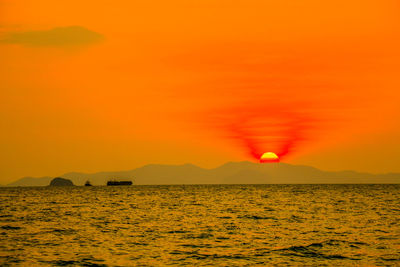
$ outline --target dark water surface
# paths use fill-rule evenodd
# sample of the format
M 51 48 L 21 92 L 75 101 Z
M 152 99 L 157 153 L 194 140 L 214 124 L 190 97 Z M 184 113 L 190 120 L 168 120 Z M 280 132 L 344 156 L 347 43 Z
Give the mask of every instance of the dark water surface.
M 333 266 L 400 266 L 400 185 L 194 185 L 190 186 L 161 186 L 38 188 L 0 188 L 0 265 L 23 266 L 64 266 L 68 265 L 89 266 L 163 266 L 167 265 L 212 266 L 320 265 Z

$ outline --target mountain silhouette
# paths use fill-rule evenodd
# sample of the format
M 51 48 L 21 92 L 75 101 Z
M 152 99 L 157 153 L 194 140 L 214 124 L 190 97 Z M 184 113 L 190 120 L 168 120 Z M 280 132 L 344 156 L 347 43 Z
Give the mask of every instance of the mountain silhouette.
M 100 172 L 91 174 L 75 172 L 65 173 L 62 177 L 69 179 L 76 185 L 83 185 L 88 180 L 94 185 L 105 185 L 108 180 L 113 179 L 117 179 L 132 180 L 134 185 L 183 184 L 336 184 L 348 183 L 352 184 L 367 183 L 400 183 L 400 173 L 376 174 L 363 173 L 352 171 L 342 171 L 334 172 L 322 171 L 314 167 L 281 163 L 263 164 L 248 162 L 230 162 L 216 168 L 210 169 L 205 169 L 192 164 L 176 165 L 166 165 L 152 164 L 128 171 L 106 172 Z M 37 178 L 25 177 L 7 185 L 10 186 L 41 186 L 48 185 L 52 177 L 47 177 Z

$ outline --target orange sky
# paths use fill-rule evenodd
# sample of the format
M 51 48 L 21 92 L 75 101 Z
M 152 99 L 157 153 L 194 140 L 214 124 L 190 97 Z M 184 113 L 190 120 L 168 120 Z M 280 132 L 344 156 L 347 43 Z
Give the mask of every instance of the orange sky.
M 227 161 L 255 160 L 251 155 L 253 145 L 259 150 L 279 150 L 285 145 L 291 149 L 282 158 L 284 162 L 310 165 L 326 170 L 350 169 L 373 172 L 400 172 L 399 156 L 400 146 L 400 22 L 398 1 L 251 1 L 54 1 L 44 0 L 26 1 L 0 0 L 0 183 L 7 183 L 23 176 L 55 176 L 70 171 L 89 172 L 132 169 L 148 163 L 180 164 L 189 162 L 205 167 L 214 167 Z

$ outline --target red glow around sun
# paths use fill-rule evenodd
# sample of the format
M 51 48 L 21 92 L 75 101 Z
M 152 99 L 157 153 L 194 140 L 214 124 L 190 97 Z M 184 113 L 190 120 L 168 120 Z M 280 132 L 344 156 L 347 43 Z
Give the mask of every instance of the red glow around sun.
M 234 108 L 229 110 L 214 112 L 219 115 L 213 121 L 214 125 L 225 132 L 227 137 L 234 140 L 240 145 L 250 158 L 261 163 L 274 163 L 279 162 L 288 157 L 298 149 L 299 145 L 310 138 L 311 129 L 315 129 L 315 120 L 305 114 L 291 110 L 286 110 L 277 105 L 269 108 L 267 113 L 264 107 L 250 107 Z M 272 157 L 264 156 L 266 151 L 272 155 L 276 155 Z

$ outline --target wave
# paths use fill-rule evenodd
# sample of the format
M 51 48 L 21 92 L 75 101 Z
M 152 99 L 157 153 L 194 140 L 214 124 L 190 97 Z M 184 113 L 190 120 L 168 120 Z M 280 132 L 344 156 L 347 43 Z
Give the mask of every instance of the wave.
M 327 251 L 329 251 L 329 247 L 347 246 L 352 247 L 357 247 L 354 245 L 363 245 L 367 246 L 368 244 L 361 242 L 355 241 L 357 242 L 353 242 L 342 240 L 336 240 L 332 239 L 326 241 L 314 243 L 307 245 L 291 246 L 287 248 L 278 249 L 273 251 L 281 252 L 280 253 L 285 256 L 292 256 L 313 258 L 330 259 L 341 259 L 358 260 L 362 260 L 358 258 L 353 258 L 340 254 L 328 254 Z

